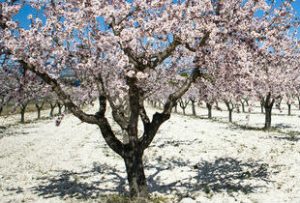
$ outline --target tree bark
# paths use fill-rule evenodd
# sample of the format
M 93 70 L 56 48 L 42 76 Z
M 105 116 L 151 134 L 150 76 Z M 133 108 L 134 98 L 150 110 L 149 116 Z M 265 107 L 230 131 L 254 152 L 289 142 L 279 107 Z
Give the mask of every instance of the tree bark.
M 288 108 L 288 115 L 291 116 L 291 104 L 287 104 Z
M 276 100 L 271 98 L 271 93 L 267 93 L 269 94 L 267 95 L 264 103 L 265 115 L 265 124 L 264 128 L 265 130 L 269 130 L 271 128 L 272 114 L 272 109 L 275 101 Z
M 208 103 L 206 103 L 206 106 L 208 110 L 208 119 L 211 119 L 212 117 L 212 104 Z
M 2 96 L 1 100 L 0 109 L 0 116 L 1 116 L 3 109 L 4 102 L 4 98 Z
M 125 154 L 123 158 L 124 158 L 129 186 L 130 190 L 130 196 L 133 197 L 142 197 L 147 198 L 148 196 L 148 189 L 147 182 L 144 171 L 143 158 L 142 160 L 143 155 L 143 152 L 137 148 L 133 150 L 130 146 L 130 148 L 125 150 Z
M 236 107 L 237 113 L 240 113 L 240 108 L 238 104 L 236 104 Z
M 177 101 L 174 107 L 175 114 L 176 113 L 178 113 L 178 109 L 177 108 L 178 104 Z
M 57 103 L 54 104 L 50 102 L 50 117 L 53 117 L 54 110 L 57 105 Z
M 64 112 L 66 115 L 69 111 L 68 112 L 68 107 L 66 106 L 64 106 Z
M 37 102 L 35 105 L 37 110 L 37 119 L 40 119 L 41 117 L 41 111 L 43 107 L 44 103 L 42 101 L 42 103 L 40 106 Z
M 181 99 L 179 99 L 179 104 L 182 109 L 183 113 L 183 115 L 187 115 L 186 114 L 185 110 L 189 102 L 190 101 L 184 101 Z
M 40 119 L 41 117 L 41 109 L 39 108 L 37 108 L 37 119 Z
M 271 128 L 271 118 L 272 118 L 271 116 L 272 112 L 272 108 L 268 107 L 266 107 L 265 110 L 265 128 L 264 126 L 265 130 L 267 130 Z
M 232 102 L 225 101 L 225 103 L 227 107 L 229 114 L 229 121 L 231 124 L 232 120 L 232 113 L 234 108 L 234 104 L 233 106 Z
M 264 112 L 264 106 L 265 102 L 264 99 L 261 99 L 260 101 L 261 111 L 262 115 Z
M 21 120 L 20 121 L 21 123 L 25 123 L 25 111 L 26 113 L 27 104 L 21 104 L 20 109 Z
M 300 111 L 300 96 L 296 97 L 298 98 L 298 105 Z
M 196 116 L 196 109 L 195 104 L 195 100 L 191 100 L 192 111 L 192 115 L 195 116 Z
M 59 102 L 57 102 L 58 110 L 58 114 L 61 115 L 62 113 L 63 104 L 62 104 Z
M 243 113 L 247 112 L 245 110 L 245 102 L 243 101 L 241 101 L 242 111 Z

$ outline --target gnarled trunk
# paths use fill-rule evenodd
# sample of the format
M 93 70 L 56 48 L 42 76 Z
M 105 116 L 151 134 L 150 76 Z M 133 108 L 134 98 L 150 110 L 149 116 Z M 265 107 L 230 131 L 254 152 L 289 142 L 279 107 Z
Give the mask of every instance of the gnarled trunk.
M 134 149 L 130 148 L 130 149 L 125 150 L 125 154 L 123 158 L 125 163 L 128 181 L 130 190 L 130 196 L 133 197 L 142 197 L 147 198 L 148 196 L 148 189 L 147 182 L 144 171 L 143 158 L 143 152 L 137 148 L 138 149 Z
M 288 103 L 287 105 L 288 107 L 288 115 L 291 116 L 291 104 Z

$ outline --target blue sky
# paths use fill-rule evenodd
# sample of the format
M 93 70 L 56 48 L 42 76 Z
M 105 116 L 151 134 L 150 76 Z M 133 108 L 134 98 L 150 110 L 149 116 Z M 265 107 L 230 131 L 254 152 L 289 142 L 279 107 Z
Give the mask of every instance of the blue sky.
M 43 20 L 44 21 L 46 20 L 45 16 L 41 13 L 43 12 L 39 12 L 36 10 L 27 5 L 26 4 L 14 18 L 15 20 L 19 21 L 20 25 L 24 28 L 28 28 L 30 24 L 30 22 L 27 18 L 28 15 L 31 14 L 35 17 L 37 17 Z M 298 17 L 300 18 L 300 0 L 295 0 L 292 4 L 296 12 Z M 277 5 L 280 5 L 282 2 L 282 0 L 277 0 Z M 102 25 L 102 22 L 104 26 L 104 22 L 103 19 L 100 19 Z M 173 0 L 174 3 L 176 3 L 179 1 L 177 0 Z M 0 2 L 4 2 L 6 0 L 0 0 Z M 128 0 L 128 2 L 132 2 L 134 0 Z M 300 32 L 298 35 L 300 39 Z

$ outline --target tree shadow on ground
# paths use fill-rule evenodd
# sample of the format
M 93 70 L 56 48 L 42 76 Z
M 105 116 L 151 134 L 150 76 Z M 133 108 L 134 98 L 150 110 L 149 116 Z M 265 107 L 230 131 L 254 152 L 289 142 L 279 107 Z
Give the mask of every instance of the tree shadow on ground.
M 146 165 L 146 170 L 153 171 L 148 177 L 149 188 L 150 192 L 157 192 L 165 194 L 170 194 L 181 195 L 184 193 L 190 193 L 198 191 L 203 191 L 207 193 L 212 192 L 242 192 L 247 193 L 256 192 L 257 189 L 265 187 L 270 182 L 269 177 L 268 165 L 263 163 L 253 162 L 244 162 L 231 158 L 220 158 L 212 162 L 203 161 L 196 164 L 192 164 L 188 161 L 173 158 L 167 160 L 159 159 L 160 161 Z M 124 171 L 118 169 L 104 164 L 96 163 L 92 170 L 80 172 L 64 171 L 58 171 L 53 175 L 39 178 L 40 184 L 33 188 L 34 193 L 45 198 L 58 197 L 64 198 L 67 197 L 79 199 L 84 199 L 97 198 L 101 196 L 113 193 L 123 194 L 129 194 L 126 189 L 127 183 L 126 177 Z M 160 179 L 165 173 L 161 176 L 161 172 L 181 168 L 188 169 L 182 173 L 185 178 L 166 183 Z
M 33 187 L 34 193 L 45 198 L 59 197 L 63 198 L 66 197 L 80 199 L 85 199 L 96 198 L 105 194 L 118 192 L 119 194 L 123 194 L 127 191 L 125 189 L 126 183 L 126 179 L 120 175 L 122 172 L 113 167 L 103 164 L 94 163 L 94 167 L 90 170 L 81 172 L 67 171 L 55 171 L 54 175 L 38 178 L 41 183 L 37 186 Z M 113 183 L 116 187 L 113 186 L 107 187 L 107 185 Z
M 286 136 L 276 136 L 275 138 L 279 140 L 286 140 L 292 142 L 296 142 L 300 141 L 300 137 Z
M 220 158 L 212 162 L 203 161 L 193 165 L 188 165 L 194 173 L 195 175 L 165 185 L 155 180 L 155 176 L 157 176 L 162 169 L 156 167 L 157 171 L 148 178 L 150 183 L 150 188 L 152 192 L 161 192 L 165 193 L 174 192 L 178 194 L 184 191 L 188 193 L 199 191 L 203 191 L 207 193 L 212 192 L 221 192 L 225 191 L 230 192 L 240 192 L 249 193 L 256 192 L 257 189 L 264 188 L 270 182 L 269 177 L 268 165 L 263 163 L 253 162 L 244 162 L 231 158 Z M 175 162 L 168 165 L 164 170 L 169 170 L 179 165 L 183 166 L 183 165 L 187 166 L 186 162 L 172 160 Z
M 288 124 L 280 123 L 279 124 L 275 124 L 274 127 L 277 129 L 283 129 L 292 128 L 292 126 Z

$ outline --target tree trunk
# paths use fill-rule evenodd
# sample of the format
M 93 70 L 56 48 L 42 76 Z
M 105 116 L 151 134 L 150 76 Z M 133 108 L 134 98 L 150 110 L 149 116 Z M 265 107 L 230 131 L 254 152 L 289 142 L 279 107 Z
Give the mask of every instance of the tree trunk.
M 215 101 L 216 107 L 218 109 L 220 109 L 218 101 Z
M 245 113 L 246 112 L 245 109 L 245 103 L 242 101 L 241 100 L 242 112 Z
M 130 150 L 129 150 L 125 153 L 124 158 L 129 186 L 130 190 L 130 196 L 133 197 L 142 197 L 147 198 L 148 196 L 148 189 L 147 182 L 144 171 L 143 158 L 142 160 L 143 154 L 144 153 L 137 149 L 132 149 Z
M 225 103 L 227 107 L 229 114 L 229 121 L 231 124 L 232 120 L 232 113 L 234 108 L 234 104 L 233 106 L 232 102 L 225 101 Z
M 300 96 L 296 97 L 298 98 L 298 104 L 299 106 L 298 105 L 300 111 Z
M 174 112 L 177 113 L 178 113 L 178 108 L 177 110 L 178 104 L 177 102 L 174 107 Z
M 212 117 L 212 105 L 210 103 L 206 103 L 206 106 L 208 110 L 208 119 L 211 119 Z
M 1 116 L 3 109 L 2 105 L 0 108 L 0 116 Z
M 271 127 L 272 114 L 272 110 L 275 100 L 271 98 L 271 93 L 268 93 L 267 97 L 266 97 L 264 106 L 265 108 L 265 124 L 264 128 L 265 130 L 269 130 Z
M 195 102 L 196 101 L 192 100 L 191 99 L 192 111 L 193 116 L 196 116 L 196 113 Z
M 63 106 L 61 103 L 57 102 L 58 110 L 58 114 L 61 115 L 62 114 L 62 110 Z
M 43 101 L 40 106 L 37 102 L 35 105 L 37 110 L 37 119 L 40 119 L 41 117 L 41 111 L 44 105 Z
M 37 119 L 40 119 L 41 117 L 41 109 L 39 108 L 37 108 Z
M 229 121 L 231 124 L 232 120 L 232 115 L 233 109 L 229 109 L 228 112 L 229 110 Z
M 288 106 L 288 115 L 291 116 L 291 104 L 287 104 Z
M 50 103 L 50 117 L 53 117 L 54 110 L 56 106 L 56 104 L 54 104 Z
M 179 104 L 183 111 L 183 115 L 187 115 L 186 114 L 185 110 L 189 102 L 189 100 L 185 101 L 184 102 L 181 98 L 179 101 Z
M 265 130 L 267 130 L 271 128 L 271 121 L 272 109 L 271 107 L 267 107 L 266 109 L 265 107 L 265 128 L 264 126 Z
M 186 115 L 185 109 L 186 108 L 182 107 L 183 113 L 183 115 Z
M 68 112 L 68 107 L 66 106 L 64 106 L 64 113 L 67 114 Z
M 23 105 L 21 105 L 20 109 L 21 121 L 20 119 L 21 123 L 25 123 L 25 115 L 27 104 Z
M 240 108 L 238 104 L 236 104 L 237 113 L 240 113 Z
M 264 103 L 265 103 L 263 99 L 261 99 L 260 103 L 261 109 L 261 113 L 264 113 Z

